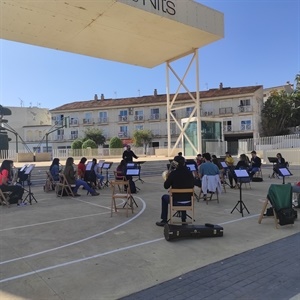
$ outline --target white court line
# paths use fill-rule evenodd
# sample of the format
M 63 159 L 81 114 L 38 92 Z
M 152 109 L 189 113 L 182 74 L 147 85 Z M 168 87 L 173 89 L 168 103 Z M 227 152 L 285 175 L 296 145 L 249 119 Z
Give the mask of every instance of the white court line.
M 42 272 L 55 269 L 61 267 L 63 267 L 88 260 L 96 258 L 115 253 L 142 246 L 160 241 L 161 241 L 165 238 L 159 238 L 152 240 L 132 245 L 121 248 L 116 249 L 102 253 L 87 257 L 63 263 L 48 267 L 33 271 L 6 278 L 0 280 L 0 283 L 2 283 L 14 280 L 32 275 L 35 275 Z M 249 219 L 255 217 L 259 216 L 258 215 L 254 215 L 252 216 L 244 217 L 234 220 L 221 223 L 218 225 L 223 225 L 231 223 Z M 143 200 L 141 199 L 140 199 L 143 203 L 144 204 Z M 115 227 L 116 228 L 120 226 Z
M 89 217 L 102 215 L 103 214 L 107 214 L 111 212 L 102 212 L 100 213 L 87 215 L 75 217 L 66 218 L 64 219 L 60 219 L 44 222 L 27 225 L 25 225 L 14 227 L 4 229 L 0 229 L 0 232 L 5 231 L 17 229 L 30 227 L 42 225 L 54 223 L 58 222 L 62 222 L 72 220 Z
M 146 204 L 143 199 L 139 198 L 141 197 L 135 197 L 138 198 L 142 202 L 143 206 L 140 212 L 139 213 L 128 220 L 116 226 L 104 231 L 99 233 L 71 243 L 60 246 L 46 250 L 28 255 L 21 257 L 16 258 L 1 262 L 0 261 L 0 265 L 1 265 L 16 261 L 23 259 L 30 258 L 39 255 L 43 254 L 57 250 L 71 246 L 84 242 L 91 239 L 95 238 L 112 231 L 129 223 L 138 217 L 143 213 L 146 208 Z

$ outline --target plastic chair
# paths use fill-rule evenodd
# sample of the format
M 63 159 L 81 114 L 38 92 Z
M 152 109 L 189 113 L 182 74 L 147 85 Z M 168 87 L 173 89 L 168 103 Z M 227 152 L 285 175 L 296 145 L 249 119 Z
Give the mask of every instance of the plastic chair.
M 263 218 L 265 212 L 267 208 L 269 201 L 271 205 L 272 206 L 275 224 L 275 227 L 278 228 L 278 217 L 277 213 L 280 209 L 284 208 L 288 208 L 292 209 L 292 187 L 290 183 L 288 184 L 280 184 L 282 185 L 273 184 L 269 187 L 268 194 L 263 206 L 258 222 L 260 225 Z
M 194 190 L 193 188 L 185 189 L 175 189 L 171 188 L 169 191 L 170 197 L 170 203 L 169 220 L 169 224 L 182 224 L 182 221 L 174 220 L 175 217 L 179 217 L 182 211 L 189 211 L 192 215 L 186 214 L 190 221 L 186 220 L 187 221 L 183 224 L 193 224 L 194 220 Z M 176 201 L 174 203 L 173 198 L 174 194 L 190 194 L 189 199 Z

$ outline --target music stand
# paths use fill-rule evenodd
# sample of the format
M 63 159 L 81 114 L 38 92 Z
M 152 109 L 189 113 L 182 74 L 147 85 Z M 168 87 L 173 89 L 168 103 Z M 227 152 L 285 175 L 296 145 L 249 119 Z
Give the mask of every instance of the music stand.
M 236 205 L 234 207 L 231 212 L 232 213 L 235 209 L 242 214 L 242 218 L 243 216 L 243 211 L 245 208 L 249 215 L 250 213 L 247 208 L 245 204 L 242 199 L 242 179 L 247 178 L 249 178 L 249 175 L 247 171 L 245 170 L 234 170 L 236 176 L 238 181 L 239 181 L 240 198 Z
M 142 182 L 143 183 L 144 183 L 144 179 L 143 181 L 140 176 L 141 170 L 141 164 L 143 164 L 147 161 L 138 161 L 134 162 L 136 163 L 138 168 L 140 172 L 139 171 L 138 179 L 134 180 L 137 181 L 138 181 L 138 180 Z
M 279 171 L 279 175 L 283 177 L 283 183 L 281 184 L 285 184 L 285 177 L 288 176 L 292 176 L 291 171 L 290 173 L 289 169 L 285 168 L 279 168 L 278 171 Z
M 128 181 L 132 180 L 132 176 L 139 176 L 140 172 L 140 169 L 137 168 L 135 169 L 130 168 L 126 170 L 126 178 Z M 137 208 L 138 206 L 132 195 L 131 196 L 132 200 L 136 206 Z M 140 191 L 140 189 L 136 186 L 137 191 Z
M 31 184 L 28 185 L 28 190 L 24 189 L 28 193 L 24 200 L 23 199 L 23 204 L 26 200 L 27 201 L 32 205 L 32 199 L 34 199 L 37 204 L 37 201 L 35 197 L 34 196 L 33 192 L 31 190 Z M 24 171 L 24 175 L 25 175 L 29 176 L 27 178 L 28 182 L 30 182 L 32 170 L 34 169 L 35 165 L 36 164 L 30 164 L 29 167 L 28 165 Z M 28 201 L 27 199 L 28 197 Z
M 269 178 L 275 177 L 275 173 L 276 174 L 278 178 L 278 174 L 274 171 L 274 167 L 277 162 L 277 157 L 268 157 L 269 162 L 273 164 L 272 168 L 273 166 L 273 171 L 272 175 L 269 175 Z
M 106 181 L 103 186 L 105 186 L 109 187 L 109 180 L 108 171 L 111 167 L 113 163 L 114 162 L 104 162 L 102 166 L 102 169 L 106 170 Z

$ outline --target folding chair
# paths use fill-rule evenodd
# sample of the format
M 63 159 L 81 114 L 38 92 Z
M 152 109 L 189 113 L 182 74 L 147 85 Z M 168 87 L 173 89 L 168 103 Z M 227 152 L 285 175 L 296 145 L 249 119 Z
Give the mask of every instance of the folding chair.
M 1 205 L 5 206 L 3 205 L 5 205 L 9 207 L 10 205 L 9 198 L 10 192 L 3 192 L 0 188 L 0 201 Z
M 63 174 L 59 174 L 60 178 L 60 182 L 57 183 L 55 189 L 57 197 L 61 197 L 64 195 L 64 191 L 68 196 L 70 196 L 74 197 L 74 193 L 72 187 L 75 187 L 75 185 L 73 186 L 69 184 L 64 174 L 62 173 Z
M 110 183 L 112 191 L 111 212 L 111 218 L 113 214 L 113 211 L 117 213 L 119 209 L 126 209 L 126 215 L 128 218 L 128 214 L 129 208 L 133 214 L 134 210 L 133 204 L 135 203 L 135 202 L 130 190 L 129 180 L 112 180 Z M 116 199 L 122 199 L 125 201 L 123 205 L 123 207 L 117 207 Z M 125 187 L 126 185 L 126 189 L 125 191 Z
M 277 213 L 280 209 L 284 208 L 288 208 L 292 209 L 292 187 L 290 183 L 289 184 L 279 185 L 275 184 L 271 184 L 269 188 L 267 197 L 263 205 L 263 206 L 258 222 L 260 225 L 263 218 L 265 212 L 267 208 L 269 201 L 272 207 L 275 223 L 275 227 L 278 228 L 278 222 L 279 222 Z
M 262 170 L 260 167 L 259 170 L 253 175 L 252 181 L 259 181 L 263 181 L 263 177 Z M 253 180 L 253 178 L 258 178 L 256 179 Z
M 125 181 L 127 180 L 125 175 L 124 177 L 123 174 L 124 173 L 117 171 L 112 172 L 114 173 L 114 177 L 115 181 Z M 123 185 L 118 185 L 119 192 L 125 191 L 124 190 L 126 187 Z
M 200 190 L 200 193 L 198 197 L 199 199 L 203 199 L 206 203 L 207 205 L 209 201 L 211 201 L 216 200 L 218 204 L 219 202 L 219 194 L 221 193 L 222 189 L 221 181 L 219 175 L 206 175 L 202 177 L 202 186 Z M 215 194 L 216 198 L 212 198 Z
M 188 211 L 192 214 L 191 215 L 187 214 L 187 216 L 190 220 L 187 219 L 185 223 L 183 224 L 193 224 L 194 220 L 194 190 L 193 188 L 185 189 L 175 189 L 171 188 L 169 191 L 170 197 L 170 203 L 169 220 L 169 224 L 182 224 L 182 221 L 174 220 L 175 217 L 179 217 L 182 211 Z M 174 202 L 173 199 L 174 194 L 190 194 L 190 199 L 182 200 Z
M 55 190 L 56 185 L 57 183 L 54 179 L 50 171 L 46 171 L 46 177 L 47 175 L 44 187 L 44 191 L 47 192 L 49 192 L 51 190 Z

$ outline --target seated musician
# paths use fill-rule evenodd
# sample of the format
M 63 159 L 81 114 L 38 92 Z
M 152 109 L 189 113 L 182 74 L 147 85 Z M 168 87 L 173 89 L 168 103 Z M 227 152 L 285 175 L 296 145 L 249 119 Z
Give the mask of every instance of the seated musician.
M 103 184 L 104 178 L 104 176 L 102 174 L 98 164 L 96 158 L 93 158 L 92 161 L 92 165 L 91 170 L 92 174 L 95 174 L 95 177 L 99 180 L 99 184 L 98 186 L 100 189 Z
M 24 189 L 21 185 L 15 184 L 17 185 L 12 185 L 10 184 L 12 171 L 13 167 L 13 161 L 9 160 L 4 160 L 1 165 L 0 170 L 0 189 L 4 192 L 11 192 L 9 199 L 10 204 L 15 204 L 16 202 L 18 206 L 22 205 L 26 205 L 26 203 L 23 203 L 22 200 Z
M 59 161 L 60 161 L 59 158 L 54 158 L 50 167 L 49 170 L 51 174 L 54 181 L 59 181 L 59 172 L 60 174 Z
M 123 180 L 126 175 L 126 164 L 127 164 L 126 160 L 122 159 L 116 169 L 116 180 Z
M 261 167 L 261 159 L 256 155 L 256 151 L 252 151 L 251 154 L 250 166 L 248 170 L 251 179 L 252 179 L 255 173 L 259 171 Z
M 68 157 L 70 158 L 67 158 L 66 164 L 63 172 L 66 178 L 67 182 L 71 185 L 75 185 L 74 189 L 73 190 L 75 196 L 80 196 L 77 192 L 80 186 L 83 186 L 92 196 L 96 196 L 100 194 L 99 193 L 89 186 L 87 182 L 79 178 L 80 179 L 76 179 L 76 171 L 74 168 L 74 161 L 73 157 Z
M 245 154 L 241 154 L 240 157 L 240 159 L 235 168 L 235 170 L 238 170 L 243 169 L 248 171 L 249 167 L 249 165 L 247 157 Z M 236 172 L 229 173 L 229 177 L 230 187 L 232 188 L 239 187 L 238 183 L 237 182 L 237 177 L 235 173 Z M 235 181 L 235 185 L 233 185 L 233 180 Z
M 78 172 L 78 176 L 80 179 L 84 179 L 85 177 L 86 167 L 86 163 L 87 159 L 86 157 L 82 157 L 77 167 L 78 171 L 76 172 Z
M 180 189 L 193 188 L 194 186 L 194 178 L 192 173 L 185 165 L 185 160 L 183 156 L 175 156 L 174 161 L 178 163 L 176 169 L 168 173 L 167 177 L 164 183 L 164 188 L 167 189 L 171 187 L 176 189 Z M 168 221 L 168 205 L 170 200 L 170 196 L 168 194 L 164 194 L 161 199 L 161 203 L 162 207 L 161 212 L 161 221 L 155 223 L 158 226 L 164 226 Z M 177 203 L 181 201 L 186 201 L 191 199 L 191 194 L 177 194 L 179 195 L 173 194 L 173 201 Z M 186 211 L 181 211 L 181 218 L 182 222 L 186 222 Z
M 204 163 L 201 164 L 199 168 L 199 174 L 201 181 L 201 187 L 203 192 L 204 198 L 205 201 L 207 192 L 211 192 L 216 190 L 217 188 L 219 193 L 221 193 L 221 184 L 219 175 L 220 173 L 219 168 L 211 161 L 211 157 L 210 153 L 203 153 Z
M 277 153 L 276 157 L 277 159 L 277 160 L 273 168 L 273 172 L 275 173 L 272 174 L 273 178 L 275 174 L 279 175 L 279 168 L 286 168 L 287 166 L 285 159 L 282 157 L 281 153 Z

